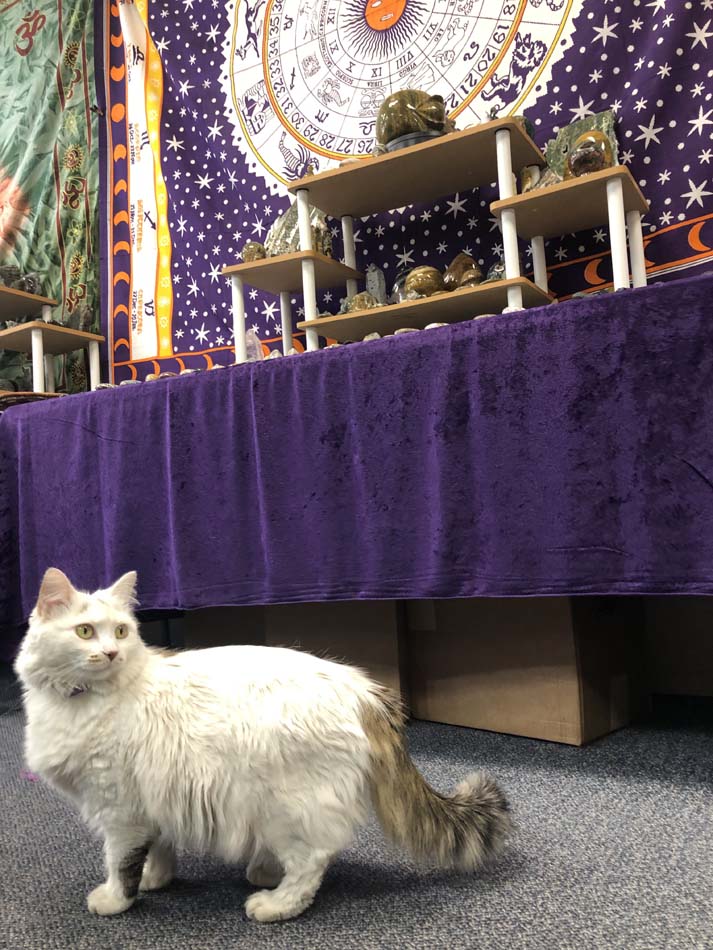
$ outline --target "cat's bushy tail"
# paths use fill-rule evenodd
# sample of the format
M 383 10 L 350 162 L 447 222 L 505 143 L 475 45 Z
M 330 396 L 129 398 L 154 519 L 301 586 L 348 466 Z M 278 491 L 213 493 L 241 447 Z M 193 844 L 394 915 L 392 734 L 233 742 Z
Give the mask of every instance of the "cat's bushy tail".
M 471 774 L 461 782 L 450 796 L 441 795 L 429 786 L 409 756 L 405 743 L 404 728 L 405 717 L 399 702 L 389 691 L 375 686 L 372 701 L 362 704 L 362 724 L 370 745 L 372 798 L 378 817 L 387 836 L 421 862 L 466 870 L 476 869 L 500 850 L 511 827 L 508 802 L 496 782 L 485 774 Z

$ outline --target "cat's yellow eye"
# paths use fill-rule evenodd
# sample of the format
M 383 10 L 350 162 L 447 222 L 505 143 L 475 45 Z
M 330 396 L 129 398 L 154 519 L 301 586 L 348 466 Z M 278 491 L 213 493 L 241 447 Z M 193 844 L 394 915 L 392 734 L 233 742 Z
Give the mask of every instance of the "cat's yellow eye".
M 94 633 L 94 629 L 91 625 L 87 624 L 79 624 L 75 629 L 76 634 L 81 638 L 87 640 L 93 637 Z
M 118 639 L 123 639 L 127 637 L 128 633 L 128 629 L 126 625 L 121 624 L 116 627 L 115 632 L 115 637 Z

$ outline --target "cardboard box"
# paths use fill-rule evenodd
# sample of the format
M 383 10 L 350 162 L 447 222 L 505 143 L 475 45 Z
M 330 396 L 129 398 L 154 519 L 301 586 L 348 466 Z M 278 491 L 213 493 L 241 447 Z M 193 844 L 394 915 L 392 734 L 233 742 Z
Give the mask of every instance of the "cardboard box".
M 364 669 L 370 676 L 401 693 L 404 703 L 408 701 L 406 680 L 403 664 L 403 638 L 405 625 L 403 605 L 394 601 L 350 601 L 343 602 L 272 605 L 265 607 L 265 641 L 267 645 L 292 647 L 305 650 L 327 658 L 345 661 Z
M 411 712 L 417 718 L 579 745 L 627 724 L 638 709 L 641 692 L 633 661 L 642 629 L 642 606 L 628 598 L 554 598 L 452 600 L 435 602 L 432 609 L 433 630 L 423 629 L 430 615 L 425 604 L 409 607 L 408 660 Z
M 185 612 L 182 617 L 171 621 L 171 638 L 174 645 L 186 649 L 197 649 L 230 645 L 265 645 L 264 606 L 232 606 L 203 608 Z
M 713 598 L 698 596 L 646 597 L 645 611 L 646 623 L 646 666 L 652 693 L 666 695 L 713 696 Z

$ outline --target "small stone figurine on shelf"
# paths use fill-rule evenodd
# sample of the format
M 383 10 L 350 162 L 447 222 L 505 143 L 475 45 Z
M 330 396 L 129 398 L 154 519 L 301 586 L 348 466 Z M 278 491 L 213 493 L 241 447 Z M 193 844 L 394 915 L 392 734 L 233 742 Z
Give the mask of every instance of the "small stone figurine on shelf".
M 419 266 L 410 271 L 405 281 L 404 288 L 406 299 L 417 299 L 421 297 L 430 297 L 445 290 L 443 276 L 437 268 L 429 266 Z
M 265 239 L 264 245 L 268 258 L 296 252 L 300 250 L 299 227 L 297 206 L 294 202 L 272 225 Z M 313 248 L 317 251 L 331 257 L 331 233 L 326 223 L 324 214 L 318 208 L 310 207 L 310 215 L 313 237 Z
M 242 256 L 243 262 L 253 262 L 267 257 L 266 250 L 263 244 L 250 240 L 244 244 L 242 251 Z
M 379 305 L 386 305 L 387 301 L 386 286 L 384 271 L 373 263 L 370 263 L 367 268 L 365 280 L 366 284 L 366 290 L 378 301 Z
M 524 179 L 521 180 L 523 191 L 545 188 L 563 181 L 616 165 L 618 161 L 618 144 L 615 131 L 615 116 L 611 110 L 605 110 L 572 123 L 559 131 L 556 137 L 547 143 L 544 150 L 547 166 L 542 172 L 539 181 L 527 187 Z
M 596 129 L 581 134 L 575 141 L 568 154 L 565 170 L 565 179 L 575 178 L 610 167 L 614 164 L 612 147 L 608 136 Z
M 452 261 L 444 273 L 443 281 L 446 291 L 452 291 L 465 286 L 474 286 L 482 282 L 483 278 L 482 270 L 470 254 L 460 252 Z
M 382 103 L 377 114 L 375 154 L 381 154 L 441 136 L 451 129 L 447 124 L 445 104 L 441 96 L 415 89 L 405 89 L 387 96 Z

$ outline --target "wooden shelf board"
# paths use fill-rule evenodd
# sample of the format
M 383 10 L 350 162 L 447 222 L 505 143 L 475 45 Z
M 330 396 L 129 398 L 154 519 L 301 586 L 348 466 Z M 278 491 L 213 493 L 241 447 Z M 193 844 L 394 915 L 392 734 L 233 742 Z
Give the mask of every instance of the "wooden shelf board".
M 84 348 L 91 342 L 104 343 L 105 337 L 100 335 L 58 326 L 40 320 L 26 323 L 0 331 L 0 349 L 28 353 L 32 351 L 31 334 L 32 328 L 41 328 L 43 332 L 43 346 L 45 354 L 60 355 Z
M 285 292 L 302 292 L 302 260 L 313 260 L 315 264 L 315 276 L 317 288 L 326 289 L 345 284 L 348 279 L 361 279 L 364 275 L 342 263 L 315 251 L 300 251 L 294 253 L 231 265 L 224 268 L 222 273 L 227 276 L 234 275 L 238 276 L 247 284 L 260 290 L 276 293 Z
M 481 314 L 498 313 L 507 306 L 507 287 L 520 285 L 523 292 L 523 304 L 526 308 L 552 303 L 552 298 L 525 277 L 519 277 L 462 289 L 433 297 L 403 302 L 390 306 L 371 309 L 298 323 L 299 329 L 317 328 L 321 336 L 341 341 L 360 340 L 370 332 L 378 332 L 384 335 L 392 333 L 397 329 L 407 327 L 422 329 L 432 322 L 452 323 L 466 320 Z
M 604 170 L 492 203 L 491 212 L 498 218 L 504 209 L 515 209 L 518 236 L 528 239 L 541 234 L 545 238 L 558 237 L 608 224 L 606 188 L 607 182 L 615 178 L 622 179 L 625 211 L 638 210 L 644 214 L 650 207 L 626 165 Z
M 0 320 L 16 319 L 41 313 L 43 306 L 48 305 L 53 307 L 57 305 L 57 301 L 49 298 L 8 287 L 0 284 Z
M 28 396 L 28 401 L 40 401 L 45 398 L 58 398 L 67 395 L 66 393 L 54 393 L 27 391 L 4 390 L 0 390 L 0 400 L 5 397 L 23 398 Z
M 347 215 L 361 217 L 419 202 L 426 202 L 496 181 L 497 171 L 495 135 L 498 130 L 508 129 L 511 134 L 512 165 L 515 172 L 527 165 L 545 165 L 545 159 L 540 150 L 514 119 L 499 119 L 377 157 L 369 157 L 354 163 L 301 179 L 289 185 L 288 190 L 293 194 L 302 189 L 309 189 L 311 203 L 327 214 L 336 217 Z

